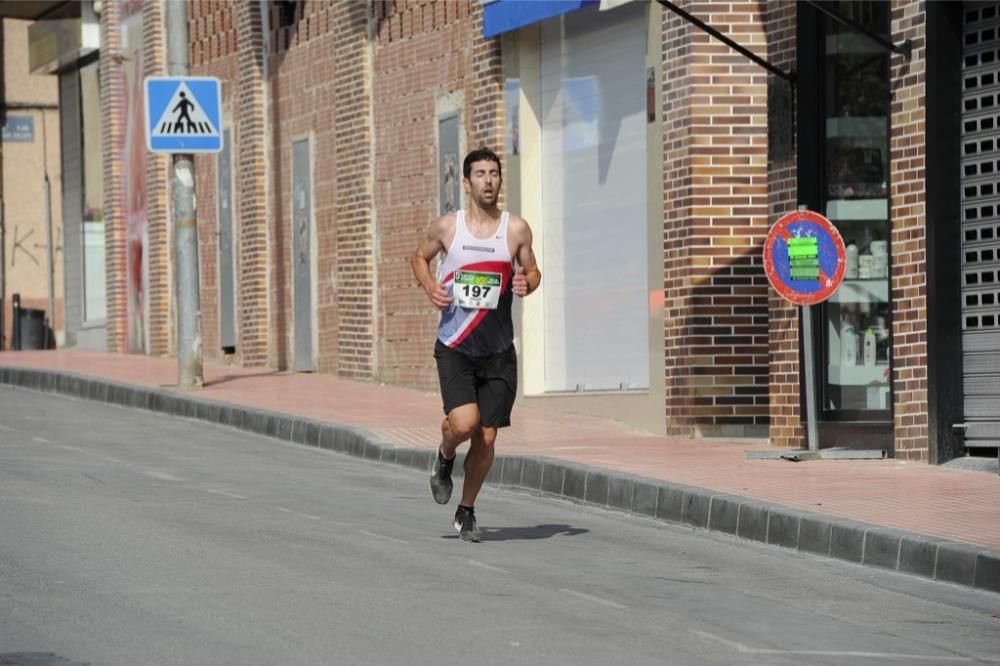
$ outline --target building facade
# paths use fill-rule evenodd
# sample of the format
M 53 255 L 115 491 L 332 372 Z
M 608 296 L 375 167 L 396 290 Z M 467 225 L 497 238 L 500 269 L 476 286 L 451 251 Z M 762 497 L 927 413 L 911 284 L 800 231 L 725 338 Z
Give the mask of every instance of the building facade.
M 999 439 L 1000 357 L 998 211 L 995 108 L 1000 101 L 997 3 L 860 2 L 681 2 L 680 13 L 657 2 L 576 0 L 530 3 L 433 0 L 188 3 L 191 73 L 222 80 L 224 150 L 195 158 L 204 356 L 287 371 L 316 372 L 436 390 L 431 351 L 438 317 L 411 275 L 408 259 L 431 218 L 463 204 L 461 159 L 472 147 L 489 146 L 504 160 L 504 205 L 523 214 L 533 228 L 544 285 L 515 311 L 523 404 L 617 418 L 655 432 L 681 436 L 769 437 L 776 445 L 804 444 L 800 311 L 770 290 L 763 268 L 762 243 L 776 218 L 803 205 L 832 219 L 848 244 L 846 283 L 829 302 L 809 310 L 814 337 L 820 445 L 886 450 L 898 458 L 939 463 Z M 175 354 L 168 159 L 138 151 L 136 80 L 165 72 L 164 6 L 153 0 L 104 0 L 100 10 L 108 350 Z
M 62 231 L 63 212 L 61 191 L 62 173 L 60 138 L 59 88 L 56 80 L 51 77 L 30 74 L 29 55 L 29 20 L 11 18 L 4 21 L 2 28 L 2 62 L 3 82 L 0 97 L 3 101 L 3 134 L 0 146 L 0 199 L 2 206 L 0 269 L 0 312 L 0 347 L 8 349 L 13 346 L 14 296 L 18 295 L 20 308 L 43 312 L 57 343 L 64 340 L 65 331 L 62 314 L 64 293 Z M 53 250 L 50 262 L 49 247 L 49 221 L 52 225 Z M 50 316 L 49 295 L 52 294 L 54 318 Z

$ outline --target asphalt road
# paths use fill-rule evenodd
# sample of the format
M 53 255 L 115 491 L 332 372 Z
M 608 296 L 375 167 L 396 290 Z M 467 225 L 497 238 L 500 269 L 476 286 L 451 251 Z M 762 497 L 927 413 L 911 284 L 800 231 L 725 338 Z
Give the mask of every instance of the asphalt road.
M 933 664 L 1000 663 L 1000 596 L 555 500 L 487 488 L 477 505 L 484 543 L 461 543 L 450 526 L 455 503 L 443 508 L 432 502 L 425 475 L 182 419 L 0 387 L 0 666 L 291 664 Z

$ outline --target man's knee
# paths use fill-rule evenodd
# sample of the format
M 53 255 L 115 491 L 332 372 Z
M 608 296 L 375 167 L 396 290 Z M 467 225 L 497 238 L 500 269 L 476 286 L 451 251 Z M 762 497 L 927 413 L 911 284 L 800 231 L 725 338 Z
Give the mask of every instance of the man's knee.
M 498 431 L 497 428 L 482 426 L 477 438 L 481 445 L 488 448 L 492 448 L 496 440 Z
M 479 417 L 478 410 L 465 410 L 458 408 L 449 413 L 447 419 L 449 428 L 456 437 L 463 441 L 473 436 L 479 428 Z

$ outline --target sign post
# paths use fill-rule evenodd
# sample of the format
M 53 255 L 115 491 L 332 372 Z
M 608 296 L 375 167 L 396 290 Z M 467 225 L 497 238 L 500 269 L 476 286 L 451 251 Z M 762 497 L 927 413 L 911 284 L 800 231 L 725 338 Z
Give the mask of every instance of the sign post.
M 172 154 L 176 272 L 179 387 L 184 388 L 202 387 L 204 381 L 202 352 L 199 272 L 198 265 L 197 221 L 194 196 L 194 169 L 193 152 L 220 152 L 222 147 L 221 118 L 221 87 L 218 78 L 189 76 L 186 2 L 167 2 L 166 17 L 168 41 L 168 77 L 146 77 L 145 82 L 145 102 L 147 147 L 152 152 Z
M 798 211 L 784 215 L 771 227 L 764 245 L 764 266 L 770 285 L 787 301 L 801 306 L 803 351 L 805 367 L 805 391 L 808 449 L 814 452 L 819 450 L 816 413 L 815 374 L 811 306 L 829 299 L 838 289 L 844 278 L 846 267 L 846 249 L 840 233 L 828 219 L 801 206 Z

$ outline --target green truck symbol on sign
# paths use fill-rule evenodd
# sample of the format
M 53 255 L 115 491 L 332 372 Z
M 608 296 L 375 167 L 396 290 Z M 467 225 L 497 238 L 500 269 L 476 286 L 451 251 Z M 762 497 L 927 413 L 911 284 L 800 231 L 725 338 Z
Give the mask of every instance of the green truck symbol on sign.
M 814 281 L 819 279 L 818 239 L 814 237 L 797 237 L 787 239 L 787 247 L 791 279 L 798 281 Z

